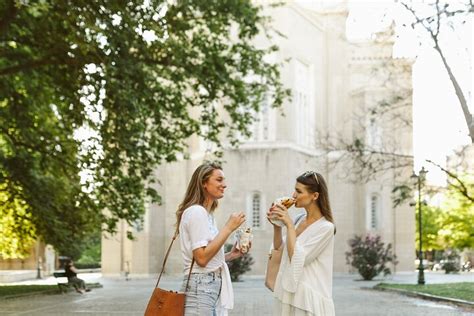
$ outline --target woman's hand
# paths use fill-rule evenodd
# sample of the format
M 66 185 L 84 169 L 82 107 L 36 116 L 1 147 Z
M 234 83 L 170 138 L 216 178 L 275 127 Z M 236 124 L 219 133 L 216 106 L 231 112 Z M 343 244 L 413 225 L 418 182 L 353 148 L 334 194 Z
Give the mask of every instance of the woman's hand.
M 241 224 L 245 221 L 246 218 L 244 213 L 242 212 L 235 212 L 230 215 L 228 220 L 225 226 L 232 232 L 239 228 Z
M 272 205 L 268 211 L 267 210 L 266 217 L 270 224 L 272 224 L 274 228 L 278 229 L 282 228 L 280 226 L 276 225 L 272 222 L 272 219 L 274 219 L 273 211 L 277 205 L 273 204 Z
M 241 257 L 244 255 L 237 247 L 237 241 L 233 246 L 230 252 L 226 253 L 225 256 L 225 261 L 231 261 Z
M 270 210 L 270 216 L 269 216 L 267 212 L 267 218 L 269 217 L 273 219 L 276 219 L 282 221 L 286 227 L 288 227 L 293 224 L 292 220 L 289 215 L 288 209 L 284 206 L 281 204 L 275 204 Z
M 226 253 L 225 256 L 225 261 L 231 261 L 239 258 L 243 256 L 249 252 L 251 248 L 252 244 L 250 241 L 249 244 L 248 250 L 246 253 L 242 253 L 240 249 L 237 248 L 237 241 L 233 246 L 230 252 Z
M 274 249 L 278 249 L 281 247 L 282 243 L 282 227 L 279 226 L 274 224 L 271 220 L 275 219 L 276 215 L 273 213 L 276 209 L 276 205 L 272 203 L 272 205 L 268 212 L 267 213 L 267 220 L 272 224 L 274 229 L 273 234 L 274 232 L 273 241 L 273 245 Z

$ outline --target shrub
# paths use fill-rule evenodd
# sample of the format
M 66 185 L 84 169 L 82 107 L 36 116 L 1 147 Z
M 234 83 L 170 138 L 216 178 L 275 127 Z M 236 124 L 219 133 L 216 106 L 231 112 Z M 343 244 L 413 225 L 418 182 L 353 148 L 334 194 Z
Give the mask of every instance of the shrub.
M 363 277 L 364 280 L 371 280 L 376 276 L 382 272 L 386 275 L 391 273 L 390 268 L 386 266 L 389 262 L 393 262 L 393 264 L 397 264 L 396 257 L 392 252 L 391 247 L 392 249 L 391 243 L 386 246 L 381 240 L 381 236 L 372 236 L 368 235 L 364 238 L 356 235 L 356 236 L 348 241 L 351 250 L 346 253 L 346 262 L 358 270 L 359 274 Z
M 81 252 L 80 258 L 75 261 L 75 266 L 79 269 L 101 268 L 101 239 L 94 236 L 88 244 L 86 248 Z
M 94 262 L 96 263 L 75 263 L 74 266 L 78 269 L 94 269 L 101 268 L 101 264 L 98 262 Z
M 255 262 L 249 253 L 248 253 L 243 256 L 237 259 L 227 262 L 230 272 L 232 282 L 236 282 L 240 281 L 240 276 L 247 272 L 251 270 L 250 266 Z M 232 247 L 231 243 L 226 245 L 225 246 L 225 251 L 227 252 L 231 251 Z
M 445 272 L 447 274 L 451 273 L 456 273 L 460 271 L 460 266 L 459 255 L 457 251 L 448 249 L 443 254 L 442 266 L 441 267 Z

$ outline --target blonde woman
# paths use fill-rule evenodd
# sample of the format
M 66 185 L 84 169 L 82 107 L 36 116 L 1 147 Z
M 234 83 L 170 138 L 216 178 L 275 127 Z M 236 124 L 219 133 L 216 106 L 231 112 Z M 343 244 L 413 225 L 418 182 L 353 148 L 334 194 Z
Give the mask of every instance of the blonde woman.
M 231 214 L 227 222 L 221 230 L 217 229 L 213 214 L 218 205 L 218 200 L 223 197 L 226 186 L 223 170 L 217 163 L 204 163 L 195 170 L 190 181 L 184 198 L 177 211 L 177 226 L 179 230 L 180 242 L 184 266 L 184 277 L 182 291 L 186 292 L 185 315 L 211 316 L 216 315 L 226 315 L 228 310 L 233 308 L 233 291 L 229 272 L 226 262 L 243 256 L 234 246 L 230 252 L 224 253 L 224 244 L 230 236 L 245 220 L 245 215 L 242 211 Z M 188 274 L 192 265 L 192 270 L 188 289 L 185 289 Z
M 311 171 L 304 173 L 296 179 L 295 191 L 292 197 L 296 200 L 295 207 L 304 208 L 306 212 L 302 217 L 298 217 L 295 225 L 289 216 L 286 208 L 280 204 L 274 205 L 267 214 L 267 218 L 276 218 L 282 221 L 286 227 L 286 236 L 283 236 L 281 227 L 274 225 L 274 249 L 282 249 L 282 258 L 280 268 L 276 279 L 274 291 L 275 302 L 273 315 L 309 315 L 330 316 L 335 315 L 332 293 L 333 256 L 335 228 L 329 201 L 327 186 L 322 176 L 318 173 Z

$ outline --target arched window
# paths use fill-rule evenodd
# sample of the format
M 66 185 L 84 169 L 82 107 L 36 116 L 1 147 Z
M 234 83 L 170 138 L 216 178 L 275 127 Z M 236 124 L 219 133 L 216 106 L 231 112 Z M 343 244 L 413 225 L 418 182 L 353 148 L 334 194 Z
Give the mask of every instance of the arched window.
M 260 228 L 261 226 L 261 195 L 258 193 L 254 193 L 252 196 L 252 227 L 255 228 Z

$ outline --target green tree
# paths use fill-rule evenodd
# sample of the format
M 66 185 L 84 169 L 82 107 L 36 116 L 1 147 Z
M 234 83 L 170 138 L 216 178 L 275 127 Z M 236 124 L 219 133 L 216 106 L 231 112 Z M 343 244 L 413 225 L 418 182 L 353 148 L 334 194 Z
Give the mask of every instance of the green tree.
M 59 1 L 7 0 L 0 3 L 0 173 L 1 193 L 13 200 L 26 202 L 36 234 L 62 252 L 69 252 L 98 227 L 115 233 L 118 220 L 124 219 L 130 224 L 140 220 L 145 210 L 145 202 L 159 202 L 160 198 L 152 187 L 153 171 L 158 164 L 176 160 L 177 154 L 185 152 L 187 139 L 192 135 L 199 135 L 220 146 L 220 138 L 225 137 L 236 145 L 239 134 L 249 135 L 248 127 L 263 98 L 270 95 L 276 108 L 289 93 L 279 81 L 279 65 L 266 62 L 265 56 L 277 48 L 257 49 L 251 42 L 270 22 L 250 0 L 226 0 L 148 1 L 138 4 L 132 1 Z M 11 225 L 12 234 L 19 228 Z
M 72 259 L 75 260 L 75 265 L 79 268 L 100 267 L 101 257 L 101 233 L 99 230 L 95 233 L 90 235 L 84 243 L 84 246 L 80 254 L 78 254 L 75 257 L 71 256 Z
M 471 200 L 474 192 L 474 182 L 471 176 L 459 176 L 459 180 L 463 185 L 463 190 L 458 189 L 457 182 L 453 184 L 449 184 L 444 196 L 443 202 L 440 206 L 422 205 L 422 217 L 423 251 L 430 250 L 437 250 L 456 249 L 461 250 L 465 248 L 474 248 L 474 234 L 472 231 L 472 224 L 474 221 L 474 205 Z M 417 221 L 416 228 L 416 246 L 418 249 L 419 241 L 419 226 Z M 419 207 L 417 205 L 416 212 L 416 220 L 418 220 Z
M 447 248 L 461 249 L 468 248 L 474 248 L 474 232 L 472 228 L 472 223 L 474 223 L 474 203 L 464 195 L 455 187 L 449 186 L 446 194 L 444 203 L 442 205 L 442 211 L 439 218 L 440 226 L 439 235 L 446 249 Z M 472 176 L 466 176 L 462 178 L 466 187 L 469 192 L 474 192 L 474 180 Z
M 5 259 L 14 258 L 24 258 L 35 241 L 36 231 L 34 226 L 31 220 L 32 214 L 30 213 L 25 201 L 15 198 L 11 199 L 4 189 L 5 185 L 0 183 L 0 256 Z
M 423 251 L 439 250 L 444 249 L 443 245 L 440 242 L 439 236 L 439 232 L 441 228 L 441 224 L 440 219 L 442 213 L 442 209 L 438 207 L 427 205 L 422 205 L 422 242 Z M 419 207 L 417 204 L 416 211 L 416 226 L 415 245 L 418 252 L 419 249 L 419 225 L 418 221 Z

